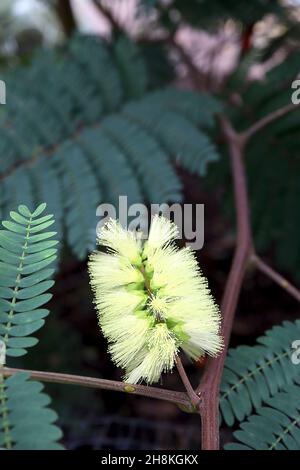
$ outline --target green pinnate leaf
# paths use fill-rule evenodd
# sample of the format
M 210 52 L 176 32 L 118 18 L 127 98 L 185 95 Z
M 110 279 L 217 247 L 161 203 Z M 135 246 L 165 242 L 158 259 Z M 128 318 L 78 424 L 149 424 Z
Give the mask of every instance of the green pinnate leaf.
M 56 240 L 52 240 L 56 232 L 50 232 L 46 229 L 55 223 L 52 215 L 46 214 L 40 217 L 47 207 L 43 203 L 32 213 L 24 206 L 19 206 L 18 211 L 11 211 L 12 221 L 2 221 L 4 230 L 0 230 L 0 267 L 1 271 L 0 282 L 0 333 L 7 348 L 7 356 L 18 356 L 25 352 L 27 347 L 32 347 L 32 339 L 26 339 L 26 337 L 41 328 L 45 322 L 44 318 L 48 315 L 48 310 L 39 308 L 48 302 L 52 296 L 48 291 L 55 283 L 50 278 L 54 273 L 53 269 L 46 268 L 55 261 L 57 255 Z

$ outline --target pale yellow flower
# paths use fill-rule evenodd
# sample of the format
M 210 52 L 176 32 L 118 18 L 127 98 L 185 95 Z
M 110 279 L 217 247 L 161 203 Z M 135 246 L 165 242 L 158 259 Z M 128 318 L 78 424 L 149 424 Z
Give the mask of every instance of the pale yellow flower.
M 99 315 L 99 322 L 103 333 L 109 342 L 109 350 L 116 364 L 125 369 L 125 380 L 130 383 L 137 383 L 144 380 L 148 383 L 158 382 L 162 373 L 173 369 L 176 356 L 181 348 L 190 358 L 195 359 L 206 353 L 215 356 L 222 350 L 222 339 L 219 334 L 220 326 L 220 315 L 219 310 L 209 290 L 206 278 L 202 274 L 194 254 L 190 248 L 178 249 L 174 243 L 178 230 L 173 223 L 163 217 L 155 216 L 152 222 L 148 240 L 143 243 L 139 234 L 124 230 L 117 221 L 110 220 L 100 232 L 99 244 L 107 248 L 109 253 L 96 252 L 91 255 L 89 265 L 91 284 L 95 294 L 95 301 Z

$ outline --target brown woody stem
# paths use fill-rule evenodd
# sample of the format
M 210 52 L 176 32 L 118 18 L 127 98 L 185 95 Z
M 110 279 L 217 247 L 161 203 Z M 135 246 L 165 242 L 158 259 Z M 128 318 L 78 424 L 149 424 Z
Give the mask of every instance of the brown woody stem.
M 30 374 L 31 378 L 39 380 L 43 382 L 47 382 L 71 385 L 75 385 L 98 389 L 109 390 L 119 392 L 124 392 L 162 400 L 185 406 L 190 406 L 190 401 L 185 393 L 181 392 L 146 386 L 140 385 L 132 385 L 122 382 L 96 378 L 51 372 L 8 368 L 4 368 L 2 372 L 4 377 L 8 377 L 18 372 L 26 372 Z
M 246 177 L 242 160 L 243 152 L 243 143 L 228 121 L 222 117 L 221 124 L 223 133 L 228 143 L 230 154 L 233 178 L 235 202 L 237 213 L 237 244 L 231 268 L 226 284 L 221 307 L 222 317 L 222 327 L 221 331 L 224 339 L 224 348 L 221 354 L 216 358 L 210 360 L 205 370 L 200 386 L 197 390 L 201 393 L 202 403 L 201 407 L 202 429 L 202 449 L 211 450 L 215 450 L 219 449 L 219 389 L 230 337 L 235 312 L 242 284 L 252 247 L 252 240 L 250 227 Z
M 251 137 L 264 128 L 268 125 L 280 118 L 293 111 L 300 109 L 298 105 L 291 103 L 265 116 L 259 120 L 252 126 L 245 131 L 240 134 L 240 138 L 242 139 L 244 143 L 248 142 Z
M 229 121 L 225 118 L 221 118 L 221 127 L 229 148 L 234 189 L 234 197 L 237 219 L 237 241 L 234 256 L 229 275 L 227 279 L 221 307 L 222 317 L 222 333 L 224 340 L 224 349 L 218 358 L 210 360 L 206 368 L 200 385 L 197 390 L 201 395 L 202 400 L 200 409 L 202 422 L 202 448 L 209 450 L 219 449 L 219 425 L 218 421 L 219 411 L 219 389 L 235 313 L 241 288 L 247 267 L 251 260 L 255 262 L 256 266 L 262 271 L 283 287 L 298 300 L 300 300 L 300 294 L 298 290 L 256 256 L 253 255 L 254 251 L 250 223 L 249 204 L 246 177 L 243 159 L 245 147 L 250 138 L 269 124 L 298 108 L 299 105 L 290 104 L 269 114 L 257 122 L 247 130 L 240 134 L 235 131 Z

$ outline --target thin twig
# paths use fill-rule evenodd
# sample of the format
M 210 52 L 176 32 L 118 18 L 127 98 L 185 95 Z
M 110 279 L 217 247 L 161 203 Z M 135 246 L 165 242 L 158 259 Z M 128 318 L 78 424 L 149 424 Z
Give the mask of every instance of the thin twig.
M 266 127 L 268 125 L 280 118 L 293 111 L 299 109 L 299 105 L 291 103 L 272 112 L 256 122 L 256 123 L 245 131 L 239 134 L 244 144 L 249 141 L 250 138 L 259 131 Z
M 260 257 L 255 254 L 250 258 L 255 267 L 270 278 L 285 290 L 299 302 L 300 302 L 300 290 L 299 290 L 280 274 L 277 272 L 260 258 Z
M 162 400 L 185 406 L 190 406 L 190 401 L 185 393 L 158 388 L 139 385 L 132 385 L 122 382 L 96 378 L 51 372 L 8 368 L 4 368 L 2 373 L 4 377 L 8 377 L 18 372 L 26 372 L 30 374 L 31 378 L 47 382 L 63 384 L 83 386 L 88 388 L 92 388 L 115 391 L 118 392 L 124 392 Z
M 187 393 L 189 397 L 192 404 L 195 408 L 199 408 L 201 401 L 200 397 L 197 394 L 194 390 L 185 371 L 184 367 L 181 360 L 179 356 L 176 356 L 176 365 L 178 372 L 185 387 Z

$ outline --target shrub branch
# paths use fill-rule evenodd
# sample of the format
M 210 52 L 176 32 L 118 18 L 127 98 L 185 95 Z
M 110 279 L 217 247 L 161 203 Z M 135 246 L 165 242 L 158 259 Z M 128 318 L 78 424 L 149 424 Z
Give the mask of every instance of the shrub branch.
M 46 382 L 56 383 L 70 385 L 76 385 L 91 388 L 122 392 L 158 399 L 185 406 L 190 406 L 190 401 L 185 393 L 142 385 L 132 385 L 122 382 L 90 377 L 80 376 L 60 373 L 29 370 L 10 368 L 5 367 L 2 372 L 3 377 L 8 377 L 18 372 L 26 372 L 30 374 L 31 378 Z
M 266 263 L 258 256 L 255 253 L 252 258 L 253 265 L 259 270 L 275 282 L 281 287 L 285 290 L 299 302 L 300 302 L 300 291 L 294 286 L 285 278 Z

